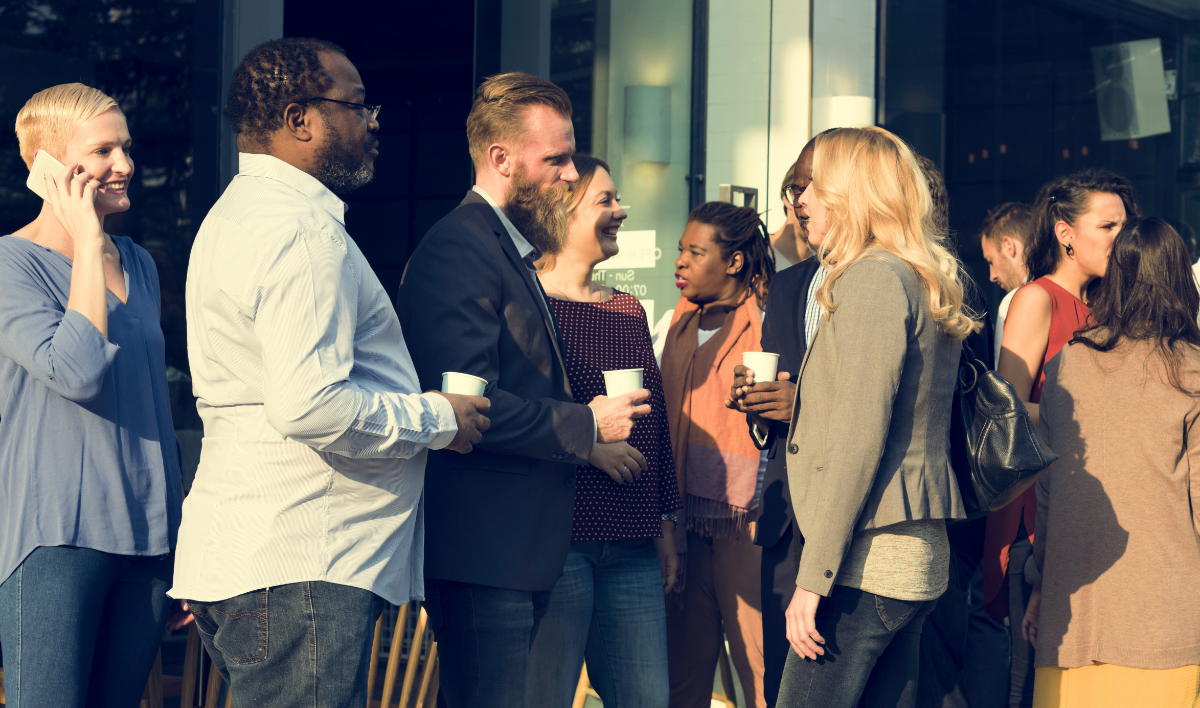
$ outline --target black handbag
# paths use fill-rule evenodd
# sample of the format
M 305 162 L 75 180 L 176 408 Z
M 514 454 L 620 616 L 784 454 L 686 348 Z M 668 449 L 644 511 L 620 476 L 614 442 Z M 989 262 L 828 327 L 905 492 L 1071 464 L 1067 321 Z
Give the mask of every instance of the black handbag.
M 951 461 L 969 520 L 979 518 L 998 510 L 1015 500 L 1028 489 L 1058 456 L 1042 441 L 1022 401 L 1011 384 L 976 357 L 964 341 L 959 367 L 959 376 L 953 403 L 951 427 Z

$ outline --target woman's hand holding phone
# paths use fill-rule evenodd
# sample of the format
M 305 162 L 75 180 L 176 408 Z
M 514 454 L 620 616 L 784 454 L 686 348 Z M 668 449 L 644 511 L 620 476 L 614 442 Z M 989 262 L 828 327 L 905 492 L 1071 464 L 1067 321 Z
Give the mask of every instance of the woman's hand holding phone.
M 101 219 L 95 211 L 95 200 L 100 184 L 90 172 L 76 172 L 78 165 L 65 166 L 57 175 L 45 174 L 47 197 L 56 217 L 72 239 L 75 249 L 74 261 L 82 255 L 101 256 L 105 243 Z
M 52 176 L 48 171 L 44 177 L 47 194 L 46 198 L 55 216 L 73 242 L 71 288 L 66 309 L 77 311 L 89 320 L 102 336 L 107 337 L 107 289 L 104 261 L 106 239 L 102 226 L 102 218 L 96 213 L 95 204 L 96 194 L 100 185 L 93 174 L 80 170 L 78 164 L 71 164 Z

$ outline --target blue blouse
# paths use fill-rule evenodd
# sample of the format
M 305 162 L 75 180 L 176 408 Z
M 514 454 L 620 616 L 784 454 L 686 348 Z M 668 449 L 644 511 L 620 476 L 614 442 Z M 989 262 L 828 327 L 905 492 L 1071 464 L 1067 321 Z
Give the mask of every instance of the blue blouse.
M 73 262 L 62 254 L 17 236 L 0 237 L 0 540 L 0 582 L 4 581 L 37 546 L 76 546 L 122 555 L 163 555 L 174 549 L 181 513 L 182 491 L 178 441 L 174 434 L 166 382 L 164 341 L 160 326 L 160 292 L 156 268 L 149 254 L 126 237 L 114 237 L 127 278 L 127 304 L 108 293 L 108 339 L 79 312 L 66 310 Z

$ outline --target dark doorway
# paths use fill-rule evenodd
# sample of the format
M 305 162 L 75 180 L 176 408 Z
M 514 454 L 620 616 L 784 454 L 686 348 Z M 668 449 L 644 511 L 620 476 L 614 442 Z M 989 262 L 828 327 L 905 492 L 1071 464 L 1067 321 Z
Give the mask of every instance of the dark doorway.
M 363 77 L 369 103 L 381 105 L 380 153 L 374 182 L 348 196 L 347 228 L 389 293 L 396 293 L 406 260 L 422 236 L 439 219 L 455 207 L 473 182 L 465 132 L 465 121 L 473 96 L 474 0 L 444 0 L 434 3 L 378 3 L 368 6 L 331 4 L 314 0 L 286 0 L 284 36 L 317 37 L 342 46 Z

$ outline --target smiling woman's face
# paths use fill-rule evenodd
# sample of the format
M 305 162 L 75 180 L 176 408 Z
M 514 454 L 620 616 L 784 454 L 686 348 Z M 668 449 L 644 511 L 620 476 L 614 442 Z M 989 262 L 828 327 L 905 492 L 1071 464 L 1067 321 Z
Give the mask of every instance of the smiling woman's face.
M 60 161 L 68 165 L 79 164 L 83 171 L 93 174 L 100 184 L 95 201 L 96 213 L 101 216 L 125 211 L 130 208 L 128 189 L 135 168 L 130 153 L 132 142 L 124 115 L 118 108 L 112 108 L 77 125 L 66 146 Z
M 585 260 L 597 263 L 617 255 L 619 248 L 617 233 L 627 215 L 620 205 L 615 185 L 609 173 L 602 167 L 597 166 L 584 195 L 571 215 L 568 236 L 565 250 L 577 253 Z

